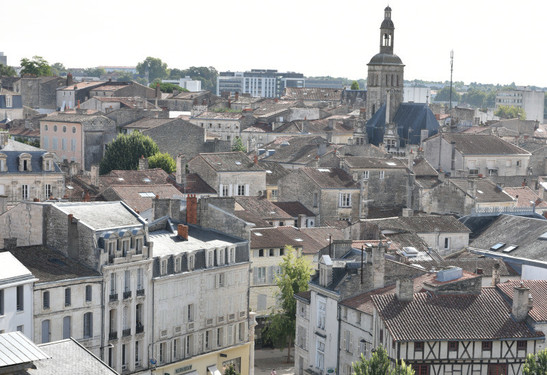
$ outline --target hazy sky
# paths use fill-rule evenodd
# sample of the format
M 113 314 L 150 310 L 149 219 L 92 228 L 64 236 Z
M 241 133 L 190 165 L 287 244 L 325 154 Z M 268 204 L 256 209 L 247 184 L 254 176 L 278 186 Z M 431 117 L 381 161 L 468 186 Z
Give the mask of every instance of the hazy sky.
M 102 0 L 81 1 L 67 0 L 26 0 L 16 1 L 0 0 L 0 51 L 7 55 L 9 65 L 18 65 L 21 58 L 40 55 L 51 63 L 60 62 L 67 67 L 92 67 L 100 65 L 134 66 L 148 56 L 160 57 L 171 68 L 186 68 L 192 66 L 213 66 L 220 71 L 239 71 L 257 68 L 300 72 L 308 76 L 329 75 L 353 79 L 366 78 L 368 61 L 379 49 L 379 30 L 387 0 L 281 0 L 273 1 L 241 0 L 177 1 L 159 0 L 150 1 Z M 454 81 L 547 86 L 546 0 L 456 0 L 390 0 L 395 28 L 394 49 L 405 65 L 405 78 L 444 81 L 450 78 L 450 49 L 454 50 Z

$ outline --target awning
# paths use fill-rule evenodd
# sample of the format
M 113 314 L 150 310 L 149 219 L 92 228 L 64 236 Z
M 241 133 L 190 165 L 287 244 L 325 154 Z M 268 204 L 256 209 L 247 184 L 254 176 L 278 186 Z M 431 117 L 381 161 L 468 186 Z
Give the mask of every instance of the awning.
M 209 372 L 213 375 L 221 375 L 221 372 L 217 369 L 216 365 L 212 365 L 207 368 Z

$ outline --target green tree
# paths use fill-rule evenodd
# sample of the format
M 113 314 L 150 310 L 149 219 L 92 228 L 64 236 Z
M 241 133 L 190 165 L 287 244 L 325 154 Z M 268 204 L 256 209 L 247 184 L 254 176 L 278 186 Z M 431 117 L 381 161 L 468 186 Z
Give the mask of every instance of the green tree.
M 16 76 L 16 72 L 12 67 L 1 64 L 0 65 L 0 76 L 7 76 L 11 77 Z
M 294 295 L 300 292 L 307 291 L 311 273 L 311 267 L 309 263 L 305 258 L 297 256 L 296 251 L 291 246 L 286 246 L 286 253 L 280 265 L 281 270 L 279 275 L 275 278 L 278 289 L 276 296 L 279 303 L 279 308 L 273 306 L 271 313 L 267 319 L 267 328 L 264 333 L 265 337 L 270 340 L 278 347 L 282 350 L 287 346 L 287 361 L 291 362 L 291 348 L 294 344 L 296 316 L 296 301 Z
M 43 57 L 34 55 L 32 59 L 23 58 L 20 63 L 22 68 L 21 73 L 20 71 L 21 76 L 28 74 L 29 75 L 33 75 L 38 77 L 41 76 L 52 76 L 52 71 L 51 67 L 48 63 Z
M 113 170 L 136 170 L 138 166 L 138 161 L 141 156 L 149 157 L 158 153 L 159 149 L 156 143 L 150 137 L 143 135 L 138 131 L 134 131 L 129 135 L 119 134 L 117 138 L 109 144 L 106 150 L 104 158 L 100 161 L 100 174 L 106 174 Z
M 167 153 L 157 153 L 148 158 L 149 166 L 151 168 L 160 168 L 169 174 L 175 172 L 176 168 L 176 164 L 173 158 Z
M 117 78 L 116 78 L 118 82 L 128 82 L 133 80 L 134 78 L 134 74 L 130 72 L 124 71 L 116 71 L 113 73 L 115 73 Z
M 523 108 L 514 106 L 502 106 L 504 105 L 500 106 L 496 110 L 494 114 L 497 116 L 501 118 L 508 119 L 517 118 L 523 120 L 527 119 L 526 118 L 526 114 Z
M 240 137 L 236 137 L 232 146 L 232 151 L 240 151 L 245 152 L 247 151 L 244 145 L 243 144 L 242 140 Z
M 235 367 L 233 364 L 229 364 L 226 368 L 224 372 L 224 375 L 240 375 L 240 374 L 236 372 Z
M 181 78 L 184 78 L 184 73 L 182 70 L 175 68 L 174 68 L 169 71 L 169 79 L 173 80 L 177 80 Z
M 396 364 L 392 365 L 385 349 L 380 345 L 373 353 L 372 357 L 369 361 L 361 353 L 361 359 L 357 362 L 353 363 L 353 375 L 412 375 L 415 373 L 411 366 L 405 364 L 402 360 Z
M 159 83 L 160 87 L 160 91 L 166 93 L 173 93 L 173 91 L 183 92 L 187 92 L 190 91 L 177 85 L 172 83 L 166 83 L 162 82 L 158 79 L 157 79 L 148 86 L 155 89 L 158 83 Z
M 483 108 L 485 104 L 487 93 L 484 91 L 474 88 L 469 88 L 466 93 L 463 94 L 461 98 L 461 102 L 466 103 L 472 106 L 479 108 Z
M 523 375 L 543 375 L 547 374 L 547 349 L 544 349 L 535 355 L 531 353 L 527 355 L 526 361 L 525 361 L 523 369 Z
M 94 68 L 88 68 L 83 70 L 84 75 L 88 77 L 95 77 L 100 78 L 100 77 L 105 75 L 106 73 L 105 69 L 103 68 L 96 67 Z
M 450 99 L 450 86 L 446 86 L 444 87 L 438 91 L 436 96 L 435 97 L 435 101 L 449 101 Z M 453 87 L 452 90 L 452 102 L 456 102 L 460 101 L 460 96 Z
M 169 75 L 168 68 L 166 63 L 163 63 L 161 59 L 152 57 L 147 57 L 145 60 L 137 64 L 137 71 L 141 77 L 147 77 L 149 82 L 153 82 L 156 78 L 162 79 L 166 79 Z
M 64 76 L 67 74 L 67 70 L 62 63 L 57 62 L 51 65 L 52 73 L 55 76 Z
M 216 83 L 218 72 L 214 67 L 190 67 L 190 68 L 180 71 L 181 75 L 181 78 L 188 76 L 194 80 L 200 80 L 202 83 L 202 90 L 208 90 L 214 92 L 216 91 Z
M 359 82 L 357 81 L 353 81 L 351 85 L 351 90 L 358 90 L 360 89 Z

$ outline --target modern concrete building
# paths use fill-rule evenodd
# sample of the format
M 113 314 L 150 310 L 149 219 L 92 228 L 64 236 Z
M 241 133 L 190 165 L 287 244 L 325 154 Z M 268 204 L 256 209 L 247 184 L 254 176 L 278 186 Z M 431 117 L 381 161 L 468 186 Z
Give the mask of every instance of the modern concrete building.
M 216 94 L 220 96 L 223 92 L 232 94 L 237 93 L 249 94 L 254 97 L 279 97 L 283 94 L 285 87 L 304 87 L 305 78 L 302 73 L 287 72 L 281 73 L 276 70 L 252 69 L 251 71 L 239 72 L 220 72 L 217 78 L 217 90 Z
M 502 106 L 513 106 L 523 108 L 526 114 L 526 120 L 538 121 L 543 124 L 544 120 L 544 99 L 545 93 L 544 91 L 534 90 L 526 87 L 522 87 L 515 90 L 501 91 L 496 94 L 496 109 Z

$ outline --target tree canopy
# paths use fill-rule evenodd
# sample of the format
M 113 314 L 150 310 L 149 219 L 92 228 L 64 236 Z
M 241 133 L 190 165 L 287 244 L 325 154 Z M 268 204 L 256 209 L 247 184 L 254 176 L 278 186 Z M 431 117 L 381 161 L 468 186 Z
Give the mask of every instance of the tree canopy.
M 161 61 L 161 59 L 148 56 L 144 61 L 137 64 L 137 71 L 141 77 L 146 77 L 148 74 L 148 81 L 152 82 L 156 79 L 166 79 L 169 75 L 167 64 Z
M 42 76 L 52 76 L 52 71 L 51 67 L 48 63 L 43 57 L 39 56 L 33 56 L 32 59 L 24 58 L 20 62 L 22 69 L 20 73 L 22 77 L 27 74 L 29 75 L 33 75 L 37 77 Z
M 193 67 L 183 70 L 177 70 L 177 75 L 180 71 L 181 78 L 188 76 L 194 80 L 200 80 L 202 83 L 202 90 L 208 90 L 214 92 L 216 91 L 216 82 L 218 74 L 217 70 L 213 67 Z M 177 79 L 176 77 L 171 79 Z
M 359 82 L 355 81 L 353 81 L 351 85 L 351 90 L 358 90 L 360 89 Z
M 242 140 L 240 137 L 236 137 L 232 146 L 232 151 L 240 151 L 245 152 L 247 151 L 244 145 L 243 144 Z
M 95 77 L 100 78 L 100 77 L 105 75 L 106 73 L 105 69 L 104 68 L 96 67 L 94 68 L 88 68 L 83 70 L 84 75 L 88 77 Z
M 0 65 L 0 76 L 7 76 L 11 77 L 16 76 L 16 72 L 12 67 L 1 64 Z
M 160 153 L 158 152 L 148 158 L 149 166 L 151 168 L 160 168 L 169 174 L 175 172 L 176 168 L 176 164 L 174 160 L 169 153 Z
M 57 62 L 51 65 L 52 73 L 55 76 L 63 76 L 67 75 L 67 70 L 63 64 L 59 62 Z
M 446 86 L 442 88 L 442 89 L 438 91 L 436 96 L 435 97 L 435 101 L 449 101 L 450 99 L 450 86 Z M 456 91 L 453 86 L 452 91 L 452 102 L 456 102 L 460 101 L 461 97 Z
M 166 83 L 162 82 L 158 79 L 157 79 L 148 86 L 155 89 L 158 83 L 159 83 L 160 87 L 160 91 L 166 93 L 173 93 L 173 91 L 183 92 L 187 92 L 190 91 L 185 88 L 183 88 L 178 85 L 171 83 Z
M 353 375 L 414 375 L 414 371 L 410 365 L 406 365 L 402 360 L 395 365 L 392 365 L 385 349 L 380 345 L 373 353 L 371 359 L 367 360 L 363 354 L 361 354 L 361 359 L 353 364 Z
M 286 253 L 280 265 L 281 270 L 280 274 L 276 277 L 276 283 L 279 290 L 275 293 L 279 303 L 279 308 L 272 307 L 272 311 L 267 320 L 267 328 L 264 333 L 265 337 L 270 340 L 281 349 L 287 348 L 287 361 L 291 362 L 291 355 L 290 350 L 294 343 L 296 320 L 296 301 L 294 295 L 300 292 L 307 291 L 311 273 L 311 267 L 309 263 L 305 258 L 297 256 L 296 251 L 291 246 L 286 246 Z
M 525 362 L 523 368 L 523 375 L 543 375 L 547 374 L 547 348 L 534 355 L 533 353 L 528 354 Z
M 142 135 L 139 131 L 134 131 L 129 135 L 121 134 L 113 141 L 108 145 L 104 157 L 100 163 L 100 174 L 106 174 L 113 170 L 136 170 L 138 166 L 138 161 L 141 156 L 149 157 L 158 153 L 159 149 L 156 143 L 148 136 Z
M 229 364 L 226 368 L 224 372 L 224 375 L 239 375 L 239 373 L 237 373 L 234 365 L 233 364 Z
M 505 106 L 501 105 L 495 112 L 494 114 L 499 117 L 504 119 L 508 119 L 517 118 L 523 120 L 527 119 L 526 118 L 526 114 L 523 108 L 514 106 Z

